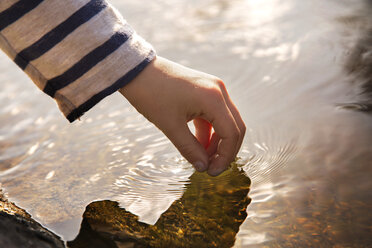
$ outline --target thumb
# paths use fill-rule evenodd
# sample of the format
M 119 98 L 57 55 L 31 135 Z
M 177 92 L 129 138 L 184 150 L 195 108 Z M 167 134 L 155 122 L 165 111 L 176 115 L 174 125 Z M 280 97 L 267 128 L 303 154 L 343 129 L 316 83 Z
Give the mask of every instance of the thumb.
M 188 127 L 186 123 L 180 123 L 173 126 L 174 127 L 169 127 L 165 130 L 163 130 L 164 134 L 166 135 L 179 151 L 185 159 L 189 161 L 194 167 L 197 171 L 202 172 L 208 170 L 208 161 L 209 159 L 206 151 L 204 147 L 200 144 L 196 138 L 191 132 Z

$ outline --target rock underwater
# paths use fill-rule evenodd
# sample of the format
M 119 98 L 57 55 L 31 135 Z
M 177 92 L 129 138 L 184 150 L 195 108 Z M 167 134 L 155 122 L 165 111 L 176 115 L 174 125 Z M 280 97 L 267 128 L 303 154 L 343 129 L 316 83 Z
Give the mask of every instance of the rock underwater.
M 68 246 L 73 248 L 88 247 L 175 247 L 230 247 L 234 245 L 236 235 L 240 226 L 247 217 L 246 209 L 251 200 L 248 196 L 251 180 L 234 164 L 229 170 L 217 177 L 211 177 L 204 173 L 195 172 L 190 178 L 190 182 L 186 187 L 183 196 L 172 204 L 168 210 L 162 215 L 154 225 L 149 225 L 138 221 L 138 217 L 119 207 L 119 203 L 107 200 L 94 202 L 86 207 L 80 232 L 75 240 L 68 242 Z

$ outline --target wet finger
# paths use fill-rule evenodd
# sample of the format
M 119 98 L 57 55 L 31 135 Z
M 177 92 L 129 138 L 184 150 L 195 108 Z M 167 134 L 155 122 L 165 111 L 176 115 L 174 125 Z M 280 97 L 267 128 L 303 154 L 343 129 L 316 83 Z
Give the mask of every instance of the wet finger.
M 230 111 L 234 117 L 240 132 L 239 140 L 237 143 L 236 149 L 234 157 L 236 157 L 241 147 L 244 137 L 246 131 L 246 127 L 243 120 L 242 119 L 238 110 L 233 102 L 232 102 L 230 98 L 228 98 L 226 102 L 230 110 Z
M 218 142 L 217 149 L 216 153 L 213 155 L 208 168 L 208 174 L 215 176 L 219 174 L 228 168 L 229 164 L 234 160 L 235 156 L 236 148 L 240 138 L 240 132 L 238 127 L 232 114 L 224 101 L 221 107 L 220 105 L 217 110 L 215 110 L 212 123 L 214 129 L 220 138 L 220 141 Z
M 232 114 L 239 129 L 240 133 L 239 141 L 237 143 L 236 151 L 234 157 L 236 157 L 239 151 L 243 141 L 246 130 L 246 127 L 244 122 L 236 106 L 232 101 L 223 82 L 222 81 L 218 83 L 221 90 L 226 103 L 229 109 Z

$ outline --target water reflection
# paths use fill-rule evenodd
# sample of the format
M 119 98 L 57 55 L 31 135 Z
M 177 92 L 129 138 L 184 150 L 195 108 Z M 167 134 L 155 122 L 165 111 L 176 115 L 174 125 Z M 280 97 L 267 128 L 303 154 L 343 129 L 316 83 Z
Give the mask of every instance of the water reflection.
M 372 26 L 372 19 L 369 15 L 367 20 L 366 18 L 363 23 L 366 30 L 363 30 L 361 37 L 356 44 L 352 50 L 349 56 L 345 65 L 345 70 L 351 75 L 353 84 L 360 87 L 360 94 L 361 94 L 359 103 L 351 104 L 344 104 L 343 107 L 349 109 L 365 112 L 372 112 Z M 369 10 L 370 12 L 372 9 L 372 2 Z
M 368 113 L 372 112 L 372 104 L 361 102 L 357 103 L 350 103 L 338 104 L 337 106 L 341 108 L 341 109 L 352 110 L 361 112 Z
M 247 197 L 250 187 L 250 180 L 235 163 L 229 170 L 214 179 L 204 173 L 195 172 L 187 183 L 185 192 L 180 199 L 172 203 L 168 210 L 164 212 L 154 225 L 149 225 L 138 221 L 138 217 L 119 207 L 118 202 L 108 201 L 98 201 L 89 204 L 84 213 L 80 232 L 74 241 L 68 242 L 68 246 L 73 248 L 84 247 L 207 247 L 230 247 L 234 245 L 236 235 L 240 226 L 247 216 L 246 209 L 251 200 Z
M 371 90 L 371 7 L 362 0 L 314 0 L 310 1 L 280 0 L 167 0 L 147 1 L 113 0 L 137 31 L 154 44 L 159 54 L 188 66 L 219 76 L 226 82 L 230 95 L 237 105 L 248 128 L 239 162 L 252 181 L 251 202 L 248 207 L 248 215 L 236 236 L 234 247 L 365 247 L 372 243 L 370 232 L 371 214 L 372 141 Z M 11 199 L 24 208 L 36 219 L 66 240 L 73 240 L 79 231 L 82 215 L 87 205 L 94 201 L 111 200 L 108 205 L 118 202 L 120 207 L 137 216 L 139 221 L 153 226 L 174 203 L 183 196 L 188 179 L 193 172 L 191 165 L 187 164 L 166 138 L 117 95 L 108 98 L 86 114 L 80 122 L 70 125 L 63 119 L 52 101 L 40 93 L 17 67 L 0 55 L 0 73 L 3 89 L 0 94 L 0 182 Z M 207 193 L 214 194 L 214 188 L 209 188 Z M 82 234 L 87 224 L 84 219 Z

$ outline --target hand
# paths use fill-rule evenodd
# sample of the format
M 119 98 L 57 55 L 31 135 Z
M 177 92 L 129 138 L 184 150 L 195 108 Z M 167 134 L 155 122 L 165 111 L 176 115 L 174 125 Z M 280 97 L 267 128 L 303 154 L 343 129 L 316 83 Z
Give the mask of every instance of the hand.
M 190 69 L 160 57 L 157 57 L 129 84 L 119 90 L 137 110 L 160 129 L 170 140 L 185 158 L 200 172 L 207 171 L 209 175 L 215 176 L 227 169 L 229 165 L 235 158 L 241 146 L 246 129 L 243 121 L 236 107 L 231 100 L 222 81 L 214 76 Z M 196 132 L 195 137 L 190 131 L 187 124 L 192 119 L 194 123 Z M 211 136 L 212 126 L 215 131 Z

